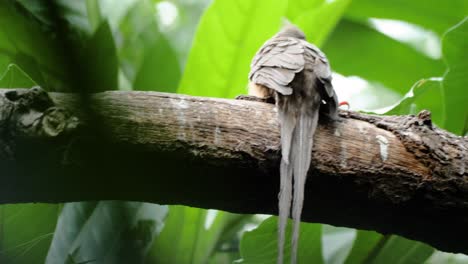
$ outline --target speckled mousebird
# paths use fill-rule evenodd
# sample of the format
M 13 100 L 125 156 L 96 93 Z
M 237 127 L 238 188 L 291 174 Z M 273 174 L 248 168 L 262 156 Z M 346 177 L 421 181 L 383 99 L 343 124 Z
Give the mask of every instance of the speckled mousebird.
M 295 26 L 288 24 L 261 47 L 252 60 L 249 76 L 249 94 L 258 97 L 274 97 L 278 112 L 278 116 L 281 129 L 281 149 L 282 157 L 280 167 L 279 213 L 278 236 L 278 256 L 277 263 L 283 263 L 285 231 L 292 203 L 293 232 L 292 241 L 291 263 L 297 263 L 297 254 L 299 229 L 304 197 L 304 189 L 308 170 L 310 166 L 314 134 L 318 124 L 319 114 L 335 121 L 338 115 L 338 104 L 337 97 L 331 82 L 331 71 L 326 55 L 314 45 L 306 41 L 305 34 Z

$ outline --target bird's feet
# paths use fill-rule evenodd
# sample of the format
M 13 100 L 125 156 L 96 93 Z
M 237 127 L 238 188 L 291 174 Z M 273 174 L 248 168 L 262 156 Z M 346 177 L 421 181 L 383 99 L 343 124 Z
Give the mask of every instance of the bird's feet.
M 348 106 L 347 107 L 346 109 L 342 109 L 346 112 L 343 113 L 342 111 L 341 115 L 344 117 L 349 117 L 350 110 L 350 106 L 348 102 L 347 101 L 343 101 L 341 102 L 340 102 L 338 106 L 340 107 L 344 105 Z
M 339 103 L 339 107 L 340 107 L 344 105 L 348 106 L 347 107 L 346 111 L 347 110 L 351 109 L 350 108 L 350 106 L 348 102 L 347 101 L 343 101 Z

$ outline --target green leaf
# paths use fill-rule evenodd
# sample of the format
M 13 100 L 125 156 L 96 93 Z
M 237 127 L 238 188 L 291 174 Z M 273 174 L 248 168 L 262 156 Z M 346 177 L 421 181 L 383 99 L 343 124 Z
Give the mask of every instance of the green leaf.
M 93 34 L 93 33 L 97 28 L 93 28 L 88 18 L 88 14 L 87 5 L 85 1 L 79 1 L 59 0 L 55 0 L 57 6 L 59 11 L 60 16 L 66 20 L 69 24 L 71 28 L 72 28 L 85 36 L 89 36 Z
M 446 62 L 448 70 L 444 76 L 443 86 L 445 105 L 445 129 L 460 135 L 464 135 L 467 131 L 466 131 L 468 119 L 468 107 L 466 107 L 466 103 L 468 100 L 468 94 L 466 90 L 468 86 L 468 81 L 467 77 L 468 69 L 468 16 L 465 19 L 447 31 L 443 38 L 442 48 L 443 56 Z
M 180 264 L 189 263 L 207 263 L 219 244 L 231 236 L 230 230 L 237 230 L 245 220 L 251 216 L 233 214 L 215 210 L 208 210 L 179 206 L 171 206 L 170 211 L 163 230 L 154 243 L 145 263 L 176 263 Z
M 14 64 L 10 64 L 5 72 L 0 78 L 0 87 L 5 88 L 29 88 L 34 86 L 37 85 L 29 76 L 16 65 Z
M 31 15 L 42 23 L 44 24 L 51 25 L 52 23 L 50 19 L 48 9 L 46 5 L 45 6 L 43 1 L 31 0 L 17 0 L 15 1 L 25 9 L 28 10 Z
M 109 25 L 107 22 L 103 22 L 98 29 L 86 43 L 80 60 L 85 67 L 82 67 L 84 84 L 87 86 L 88 91 L 97 92 L 101 91 L 118 89 L 118 61 L 113 36 Z
M 164 92 L 176 92 L 178 83 L 181 76 L 179 65 L 176 55 L 167 41 L 161 36 L 160 38 L 151 49 L 146 50 L 146 55 L 142 65 L 136 76 L 133 86 L 135 90 L 154 90 Z
M 69 75 L 66 71 L 65 60 L 57 50 L 60 50 L 60 44 L 48 22 L 40 22 L 47 20 L 44 11 L 44 6 L 37 2 L 28 9 L 25 8 L 27 1 L 22 1 L 20 5 L 13 1 L 0 1 L 0 54 L 9 58 L 9 63 L 13 63 L 17 65 L 37 83 L 46 89 L 51 90 L 65 90 Z
M 324 0 L 289 0 L 287 8 L 286 15 L 288 19 L 293 20 L 301 15 L 319 7 L 326 1 Z
M 178 89 L 179 93 L 195 95 L 231 98 L 246 92 L 247 79 L 250 63 L 257 50 L 265 41 L 276 33 L 279 28 L 282 15 L 285 13 L 287 1 L 283 0 L 240 0 L 236 1 L 226 0 L 217 0 L 209 7 L 201 19 L 187 63 L 184 74 Z
M 449 1 L 431 0 L 353 0 L 347 12 L 347 16 L 360 20 L 371 18 L 380 18 L 402 20 L 410 23 L 417 24 L 426 28 L 433 30 L 441 35 L 447 29 L 465 17 L 468 13 L 468 2 L 465 0 L 453 0 Z
M 277 217 L 270 217 L 264 221 L 255 229 L 249 232 L 244 233 L 240 246 L 240 250 L 242 259 L 236 263 L 248 263 L 257 264 L 276 263 L 278 250 L 277 249 Z M 321 239 L 322 229 L 320 224 L 302 223 L 301 222 L 298 253 L 298 263 L 323 263 L 321 251 Z M 292 225 L 292 221 L 288 221 L 288 226 L 286 232 L 284 259 L 288 263 L 290 256 L 290 242 Z
M 167 206 L 135 202 L 106 201 L 97 203 L 72 203 L 66 204 L 60 216 L 53 242 L 46 263 L 84 263 L 88 261 L 98 263 L 141 263 L 153 239 L 161 231 L 167 212 Z
M 388 239 L 383 238 L 380 242 L 384 241 L 384 243 L 377 244 L 377 246 L 366 259 L 369 263 L 390 264 L 417 263 L 422 263 L 428 259 L 432 254 L 435 250 L 433 248 L 423 243 L 406 239 L 402 237 L 396 236 L 389 236 Z
M 119 33 L 123 36 L 123 40 L 118 47 L 121 64 L 125 76 L 132 84 L 133 89 L 138 90 L 154 90 L 168 92 L 174 92 L 177 88 L 180 77 L 180 67 L 177 58 L 173 49 L 162 33 L 159 32 L 157 23 L 154 16 L 155 11 L 152 5 L 147 1 L 140 1 L 130 9 L 120 24 L 119 29 Z
M 0 206 L 0 263 L 18 264 L 43 263 L 45 259 L 52 237 L 57 219 L 58 209 L 58 205 L 40 204 L 17 204 L 13 205 L 4 205 Z
M 326 1 L 319 6 L 312 3 L 309 8 L 304 8 L 303 11 L 298 13 L 297 16 L 292 19 L 294 23 L 298 25 L 305 33 L 308 37 L 307 40 L 318 46 L 321 46 L 332 31 L 346 10 L 351 1 L 352 0 L 338 0 L 330 2 Z M 295 2 L 300 0 L 296 0 Z
M 364 263 L 368 263 L 365 261 L 369 260 L 369 257 L 373 255 L 375 251 L 379 249 L 378 245 L 381 241 L 385 242 L 387 240 L 380 234 L 373 231 L 359 230 L 357 232 L 356 238 L 353 244 L 351 251 L 346 259 L 345 264 Z
M 102 17 L 98 0 L 86 0 L 86 7 L 89 23 L 93 29 L 93 31 L 97 29 L 101 23 L 102 21 Z
M 324 263 L 331 264 L 337 264 L 344 263 L 344 261 L 350 252 L 353 245 L 354 239 L 355 241 L 357 230 L 353 229 L 341 227 L 337 227 L 326 225 L 322 225 L 322 254 L 324 259 Z
M 420 79 L 441 76 L 444 70 L 443 64 L 441 60 L 435 60 L 427 57 L 412 48 L 385 35 L 366 25 L 353 22 L 346 20 L 342 20 L 339 24 L 326 43 L 324 47 L 324 51 L 330 61 L 333 70 L 347 76 L 353 75 L 358 76 L 370 81 L 378 82 L 395 91 L 401 94 L 406 93 L 411 86 Z
M 88 219 L 92 214 L 98 202 L 77 202 L 75 203 L 68 203 L 64 205 L 60 214 L 57 224 L 52 242 L 49 249 L 45 263 L 65 263 L 65 261 L 68 257 L 69 251 L 73 243 Z
M 119 25 L 129 11 L 131 9 L 137 4 L 147 3 L 147 0 L 120 0 L 117 6 L 115 0 L 100 0 L 98 1 L 102 17 L 108 20 L 111 27 L 114 31 L 118 30 Z M 140 14 L 141 20 L 145 20 L 146 13 Z M 148 10 L 147 11 L 152 11 L 152 7 Z
M 402 99 L 394 105 L 382 110 L 381 112 L 375 111 L 380 114 L 391 115 L 399 115 L 416 114 L 424 109 L 431 111 L 433 122 L 440 126 L 443 126 L 444 110 L 443 103 L 443 95 L 441 78 L 434 78 L 430 79 L 425 79 L 418 81 Z
M 438 264 L 442 263 L 447 264 L 468 264 L 468 256 L 463 254 L 459 254 L 447 253 L 439 251 L 437 251 L 429 258 L 430 259 L 424 263 L 427 264 Z

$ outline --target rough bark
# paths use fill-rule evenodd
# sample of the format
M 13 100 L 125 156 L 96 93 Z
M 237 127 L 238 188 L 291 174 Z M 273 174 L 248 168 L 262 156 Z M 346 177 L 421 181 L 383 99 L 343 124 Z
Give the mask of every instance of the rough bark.
M 48 93 L 36 88 L 27 90 L 0 90 L 0 203 L 41 202 L 53 203 L 92 200 L 131 200 L 219 209 L 239 213 L 276 214 L 279 183 L 279 131 L 274 105 L 242 100 L 216 99 L 150 92 L 105 92 L 86 97 L 70 94 Z M 395 234 L 422 241 L 446 251 L 468 253 L 468 138 L 456 136 L 440 129 L 431 123 L 430 112 L 424 111 L 416 116 L 376 116 L 343 111 L 339 121 L 320 124 L 316 134 L 312 163 L 308 178 L 303 221 L 318 222 Z

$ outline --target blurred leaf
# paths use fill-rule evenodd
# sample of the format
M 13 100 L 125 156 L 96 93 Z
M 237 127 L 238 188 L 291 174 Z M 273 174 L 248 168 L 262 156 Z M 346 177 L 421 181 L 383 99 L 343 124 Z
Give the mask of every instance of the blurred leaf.
M 379 82 L 397 92 L 403 94 L 418 80 L 442 75 L 444 67 L 442 61 L 432 59 L 427 57 L 410 47 L 382 34 L 368 26 L 346 20 L 342 20 L 339 24 L 326 43 L 324 47 L 324 51 L 330 60 L 332 69 L 337 72 L 344 75 L 355 75 L 371 81 Z
M 8 67 L 10 63 L 9 64 L 10 60 L 9 57 L 1 54 L 1 51 L 0 53 L 0 72 L 2 72 L 8 70 L 7 67 Z M 1 36 L 1 32 L 0 34 Z
M 293 23 L 299 26 L 306 34 L 308 36 L 307 40 L 318 46 L 321 46 L 332 31 L 346 10 L 351 0 L 337 0 L 332 2 L 327 1 L 323 2 L 320 6 L 316 6 L 317 2 L 307 5 L 303 4 L 304 9 L 301 10 L 293 19 Z M 290 0 L 288 7 L 292 5 Z M 301 0 L 296 0 L 292 3 L 299 1 Z
M 389 236 L 388 240 L 380 240 L 386 242 L 383 244 L 378 244 L 376 248 L 368 255 L 366 259 L 367 263 L 389 264 L 418 263 L 422 263 L 428 259 L 432 254 L 435 250 L 433 248 L 427 245 L 420 242 L 409 240 L 402 237 L 396 236 Z
M 126 77 L 132 84 L 147 54 L 147 50 L 154 45 L 160 35 L 157 24 L 154 18 L 153 11 L 153 7 L 146 1 L 140 1 L 131 7 L 122 19 L 118 28 L 118 34 L 121 35 L 121 41 L 116 42 L 121 66 Z
M 468 107 L 465 105 L 468 100 L 468 94 L 466 90 L 468 87 L 468 81 L 467 77 L 468 69 L 468 17 L 447 31 L 443 38 L 442 52 L 448 68 L 447 72 L 444 76 L 443 85 L 445 104 L 445 129 L 450 131 L 459 135 L 463 135 L 467 132 L 462 130 L 464 130 L 468 121 Z
M 381 18 L 401 20 L 420 25 L 428 29 L 433 30 L 441 35 L 447 29 L 465 17 L 468 13 L 468 2 L 465 0 L 453 0 L 449 1 L 431 0 L 353 0 L 347 12 L 347 16 L 360 20 L 371 18 Z
M 281 16 L 285 13 L 287 1 L 283 0 L 259 0 L 255 1 L 245 0 L 232 1 L 228 0 L 217 0 L 209 7 L 201 19 L 178 91 L 180 93 L 195 95 L 231 98 L 240 94 L 245 93 L 250 62 L 259 47 L 279 29 Z
M 161 36 L 152 49 L 146 51 L 146 55 L 142 65 L 136 76 L 133 86 L 135 90 L 154 90 L 164 92 L 176 92 L 178 83 L 180 79 L 181 75 L 179 68 L 179 64 L 176 55 L 167 41 Z
M 102 22 L 102 18 L 99 4 L 99 0 L 86 0 L 86 4 L 87 16 L 92 29 L 93 29 L 94 32 L 99 26 Z
M 60 47 L 50 25 L 40 22 L 45 20 L 44 9 L 45 7 L 37 2 L 28 9 L 25 8 L 27 1 L 23 1 L 20 3 L 13 1 L 0 1 L 0 54 L 8 57 L 11 63 L 16 64 L 38 84 L 48 90 L 65 90 L 68 79 L 64 60 L 57 51 Z
M 56 231 L 46 263 L 61 263 L 84 263 L 88 261 L 99 263 L 141 263 L 149 246 L 156 235 L 161 231 L 167 212 L 167 207 L 153 204 L 134 202 L 107 201 L 96 204 L 92 203 L 72 203 L 66 204 L 60 216 Z
M 95 92 L 118 89 L 118 61 L 112 33 L 109 25 L 107 22 L 103 22 L 98 29 L 89 40 L 87 40 L 83 54 L 80 58 L 82 64 L 87 66 L 81 68 L 83 71 L 84 76 L 82 78 L 86 80 L 84 83 L 90 91 Z
M 86 1 L 81 1 L 59 0 L 54 0 L 57 6 L 61 17 L 65 19 L 73 29 L 86 36 L 90 36 L 94 31 L 98 27 L 94 28 L 89 22 L 87 11 L 88 13 Z
M 25 9 L 28 10 L 31 15 L 42 23 L 44 24 L 51 25 L 52 23 L 49 16 L 48 10 L 48 6 L 44 4 L 44 2 L 43 1 L 33 0 L 17 0 L 15 1 Z
M 64 204 L 56 226 L 53 239 L 49 249 L 45 263 L 65 263 L 64 260 L 68 259 L 69 250 L 78 235 L 88 219 L 92 214 L 98 202 L 76 202 L 74 203 L 70 203 Z
M 0 78 L 0 87 L 3 88 L 29 88 L 34 86 L 37 85 L 29 76 L 16 65 L 14 64 L 10 64 L 5 72 Z
M 207 6 L 213 1 L 209 0 L 201 0 L 195 1 L 177 0 L 167 1 L 153 0 L 156 8 L 158 21 L 162 31 L 173 48 L 177 55 L 180 64 L 183 68 L 186 63 L 187 59 L 194 36 L 201 17 Z M 166 11 L 163 7 L 172 6 L 176 14 L 176 15 L 171 23 L 167 24 L 162 23 L 162 18 L 167 16 Z
M 17 264 L 43 263 L 45 259 L 52 237 L 57 219 L 58 209 L 58 205 L 40 204 L 16 204 L 12 205 L 0 205 L 0 263 Z
M 118 29 L 119 25 L 132 7 L 136 4 L 140 4 L 147 0 L 119 0 L 117 6 L 115 0 L 100 0 L 98 1 L 102 17 L 107 19 L 114 32 Z M 145 16 L 142 12 L 140 15 L 143 21 Z M 146 11 L 152 11 L 151 10 Z
M 180 78 L 180 66 L 174 51 L 162 33 L 160 33 L 154 15 L 155 10 L 151 4 L 147 1 L 141 1 L 129 10 L 119 27 L 119 34 L 123 35 L 123 40 L 118 46 L 121 65 L 127 79 L 132 83 L 133 89 L 140 90 L 154 90 L 168 92 L 175 92 Z
M 288 4 L 286 14 L 287 18 L 292 20 L 300 16 L 301 15 L 319 7 L 324 3 L 327 2 L 324 0 L 290 0 L 292 1 L 288 1 Z
M 442 127 L 443 123 L 444 112 L 443 103 L 443 96 L 441 78 L 435 78 L 431 79 L 425 79 L 418 81 L 400 101 L 394 105 L 382 110 L 386 110 L 381 112 L 375 111 L 380 114 L 391 115 L 399 115 L 416 114 L 424 109 L 431 111 L 432 121 Z
M 382 235 L 373 231 L 359 230 L 357 232 L 356 238 L 353 244 L 351 251 L 347 257 L 345 262 L 346 264 L 363 263 L 367 263 L 368 258 L 378 249 L 377 245 L 381 242 L 385 242 L 386 238 Z
M 459 254 L 447 253 L 439 251 L 437 251 L 424 263 L 429 264 L 442 264 L 440 263 L 449 264 L 468 264 L 468 256 L 463 254 Z
M 179 206 L 171 206 L 170 211 L 163 230 L 153 245 L 149 255 L 146 260 L 146 263 L 176 263 L 180 264 L 189 263 L 207 263 L 209 259 L 213 254 L 218 244 L 227 238 L 228 230 L 238 229 L 245 219 L 251 216 L 233 214 L 215 210 L 208 210 Z
M 322 225 L 322 254 L 324 259 L 324 263 L 329 264 L 339 264 L 343 263 L 350 252 L 357 233 L 355 229 L 346 228 L 342 227 L 337 227 L 326 225 Z
M 270 217 L 264 221 L 255 229 L 249 232 L 245 232 L 240 243 L 240 250 L 242 259 L 235 263 L 246 263 L 259 264 L 276 263 L 278 250 L 277 241 L 277 217 Z M 301 223 L 300 231 L 298 254 L 298 263 L 323 263 L 321 251 L 321 239 L 322 229 L 320 224 L 305 223 Z M 286 233 L 284 258 L 288 264 L 290 257 L 290 242 L 292 226 L 292 221 L 288 221 L 288 225 Z

